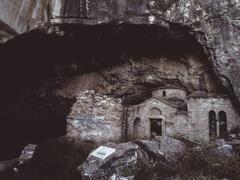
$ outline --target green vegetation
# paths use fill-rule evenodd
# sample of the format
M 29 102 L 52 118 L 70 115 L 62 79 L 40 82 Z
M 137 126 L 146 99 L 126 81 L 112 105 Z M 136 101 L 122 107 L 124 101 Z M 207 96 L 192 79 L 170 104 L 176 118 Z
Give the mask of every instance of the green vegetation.
M 181 177 L 184 177 L 184 179 L 202 180 L 213 180 L 223 178 L 227 178 L 233 180 L 239 180 L 240 176 L 240 156 L 236 155 L 232 157 L 224 159 L 221 159 L 217 157 L 213 154 L 213 148 L 215 148 L 215 145 L 211 144 L 207 145 L 205 145 L 201 147 L 195 148 L 189 148 L 182 159 L 181 160 L 179 164 L 179 170 Z

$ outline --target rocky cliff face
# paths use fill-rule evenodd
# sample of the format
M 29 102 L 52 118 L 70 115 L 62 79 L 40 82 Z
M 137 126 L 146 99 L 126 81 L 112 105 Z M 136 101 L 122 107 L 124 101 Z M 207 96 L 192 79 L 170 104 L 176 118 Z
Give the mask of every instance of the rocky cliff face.
M 0 0 L 0 38 L 2 43 L 0 47 L 1 57 L 3 64 L 0 69 L 1 81 L 4 85 L 1 90 L 1 118 L 4 123 L 1 127 L 1 138 L 11 131 L 19 135 L 1 139 L 6 145 L 3 154 L 16 146 L 21 147 L 27 143 L 35 143 L 51 137 L 65 135 L 66 120 L 71 110 L 77 103 L 73 106 L 76 97 L 88 90 L 94 90 L 102 96 L 107 96 L 111 98 L 122 98 L 124 106 L 141 102 L 150 96 L 152 89 L 170 84 L 185 89 L 189 95 L 193 91 L 207 91 L 207 93 L 228 93 L 236 103 L 240 101 L 240 89 L 239 72 L 240 68 L 239 53 L 240 2 L 236 0 L 154 0 L 117 0 L 113 1 L 107 0 L 36 0 L 32 1 L 28 0 L 15 1 L 11 0 Z M 61 121 L 60 125 L 55 125 Z
M 1 35 L 3 42 L 10 36 L 27 32 L 31 29 L 54 24 L 60 25 L 65 23 L 90 25 L 97 24 L 114 24 L 113 22 L 119 23 L 140 24 L 153 24 L 167 28 L 171 28 L 171 24 L 177 24 L 186 28 L 190 34 L 194 34 L 199 43 L 203 46 L 211 64 L 215 72 L 222 82 L 224 86 L 228 88 L 239 100 L 240 94 L 239 71 L 240 65 L 239 60 L 239 15 L 240 2 L 237 0 L 225 0 L 221 1 L 215 0 L 167 0 L 161 1 L 157 0 L 125 1 L 114 1 L 104 0 L 100 1 L 92 0 L 88 1 L 82 0 L 66 0 L 62 1 L 58 0 L 44 1 L 34 1 L 22 0 L 17 2 L 13 1 L 9 1 L 1 0 L 0 6 L 3 10 L 0 15 L 1 23 Z

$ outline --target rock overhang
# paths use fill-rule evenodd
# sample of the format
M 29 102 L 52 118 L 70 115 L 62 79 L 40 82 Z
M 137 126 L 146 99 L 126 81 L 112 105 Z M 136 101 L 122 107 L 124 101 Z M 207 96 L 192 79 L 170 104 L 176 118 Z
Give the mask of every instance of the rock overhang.
M 239 35 L 239 15 L 238 11 L 240 6 L 239 2 L 234 0 L 230 1 L 226 0 L 220 2 L 211 0 L 207 1 L 199 0 L 166 0 L 162 1 L 156 0 L 143 0 L 125 1 L 115 0 L 116 1 L 104 0 L 100 1 L 94 0 L 67 0 L 63 1 L 55 0 L 48 1 L 48 3 L 35 0 L 34 3 L 29 3 L 28 0 L 22 0 L 22 4 L 11 2 L 2 2 L 4 9 L 14 6 L 23 8 L 15 9 L 22 18 L 19 18 L 14 21 L 7 21 L 19 26 L 9 26 L 16 30 L 19 34 L 27 32 L 32 29 L 38 28 L 50 30 L 46 27 L 58 25 L 95 25 L 106 24 L 113 25 L 126 24 L 157 25 L 168 30 L 172 24 L 177 25 L 181 27 L 185 27 L 190 34 L 194 35 L 203 48 L 215 73 L 219 78 L 224 87 L 228 89 L 229 93 L 238 104 L 240 97 L 240 88 L 239 75 L 240 63 L 238 60 L 240 55 L 238 51 L 239 43 L 238 39 Z M 0 16 L 2 20 L 8 14 Z M 16 13 L 8 11 L 9 14 Z
M 162 30 L 162 35 L 166 37 L 171 37 L 173 41 L 180 41 L 190 37 L 203 49 L 206 56 L 211 67 L 223 86 L 227 88 L 232 100 L 238 103 L 240 99 L 240 77 L 239 72 L 240 68 L 239 39 L 240 16 L 238 12 L 240 6 L 239 1 L 229 0 L 218 1 L 210 0 L 169 0 L 159 1 L 137 0 L 125 1 L 117 0 L 113 1 L 107 0 L 103 0 L 99 1 L 95 0 L 85 1 L 90 3 L 88 13 L 85 8 L 84 17 L 77 11 L 77 16 L 73 17 L 69 16 L 69 12 L 74 12 L 64 4 L 59 4 L 59 0 L 50 0 L 47 4 L 45 0 L 20 0 L 17 3 L 12 0 L 1 0 L 0 6 L 7 11 L 0 11 L 0 28 L 4 33 L 0 32 L 4 43 L 9 38 L 24 34 L 28 34 L 31 30 L 44 32 L 42 34 L 54 34 L 66 36 L 60 31 L 67 31 L 73 27 L 76 27 L 75 31 L 80 33 L 83 28 L 90 27 L 94 29 L 105 26 L 110 26 L 117 29 L 121 26 L 135 26 L 137 30 L 146 27 L 155 27 Z M 163 46 L 158 46 L 154 48 L 160 50 Z M 82 2 L 79 0 L 67 1 L 70 2 Z M 57 8 L 60 8 L 60 14 L 57 14 Z M 67 9 L 67 14 L 64 14 L 64 9 Z M 18 62 L 23 60 L 16 59 Z M 57 3 L 54 6 L 53 2 Z M 12 10 L 11 6 L 15 7 Z M 1 12 L 6 12 L 2 15 Z

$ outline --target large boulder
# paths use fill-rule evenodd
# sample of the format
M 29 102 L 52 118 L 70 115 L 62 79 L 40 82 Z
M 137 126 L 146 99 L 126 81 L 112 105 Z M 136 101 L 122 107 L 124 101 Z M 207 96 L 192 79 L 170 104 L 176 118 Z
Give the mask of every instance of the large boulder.
M 167 137 L 163 136 L 157 136 L 159 137 L 155 137 L 153 140 L 158 142 L 160 144 L 160 148 L 159 151 L 161 151 L 163 155 L 167 160 L 167 161 L 171 162 L 175 162 L 184 155 L 186 148 L 185 144 L 182 141 Z
M 82 175 L 83 180 L 88 179 L 108 179 L 111 177 L 125 177 L 130 176 L 134 173 L 129 171 L 132 171 L 130 170 L 136 171 L 137 165 L 139 157 L 141 157 L 144 155 L 139 150 L 139 146 L 133 143 L 129 142 L 128 143 L 118 144 L 113 144 L 115 143 L 108 144 L 105 146 L 101 146 L 90 154 L 85 162 L 78 168 L 80 171 Z M 105 156 L 102 154 L 106 154 Z M 102 157 L 100 156 L 103 155 Z
M 124 179 L 131 179 L 135 178 L 140 179 L 154 179 L 157 177 L 166 177 L 174 175 L 176 172 L 176 163 L 178 159 L 182 156 L 186 148 L 184 144 L 180 141 L 165 137 L 157 137 L 152 140 L 138 140 L 134 142 L 123 143 L 117 144 L 113 143 L 109 143 L 104 146 L 102 146 L 93 151 L 82 165 L 78 167 L 83 179 Z
M 186 147 L 184 143 L 179 140 L 174 139 L 162 136 L 158 136 L 156 137 L 150 141 L 148 140 L 139 140 L 135 142 L 148 154 L 148 158 L 151 159 L 163 159 L 170 163 L 174 163 L 178 161 L 178 159 L 182 157 L 183 156 L 186 149 Z

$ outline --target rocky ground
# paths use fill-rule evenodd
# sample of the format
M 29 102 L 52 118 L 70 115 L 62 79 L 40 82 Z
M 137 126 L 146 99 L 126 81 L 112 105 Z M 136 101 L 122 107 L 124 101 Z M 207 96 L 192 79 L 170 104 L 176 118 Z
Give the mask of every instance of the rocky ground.
M 37 146 L 33 145 L 26 146 L 19 158 L 9 161 L 1 162 L 1 170 L 0 175 L 1 179 L 16 180 L 77 180 L 81 179 L 86 180 L 90 179 L 95 180 L 100 179 L 104 180 L 113 179 L 118 180 L 122 179 L 135 180 L 168 180 L 179 179 L 177 180 L 192 179 L 222 179 L 237 180 L 240 172 L 240 153 L 236 145 L 236 139 L 227 142 L 222 139 L 217 139 L 214 143 L 203 145 L 198 144 L 187 139 L 181 138 L 181 140 L 165 137 L 156 137 L 151 140 L 139 140 L 123 143 L 107 143 L 102 146 L 114 149 L 113 153 L 103 158 L 96 156 L 96 146 L 86 145 L 78 145 L 65 139 L 52 140 Z M 235 143 L 235 146 L 230 145 L 232 141 Z M 240 140 L 238 137 L 238 147 Z M 229 135 L 234 137 L 234 134 Z M 106 154 L 106 151 L 101 152 Z

